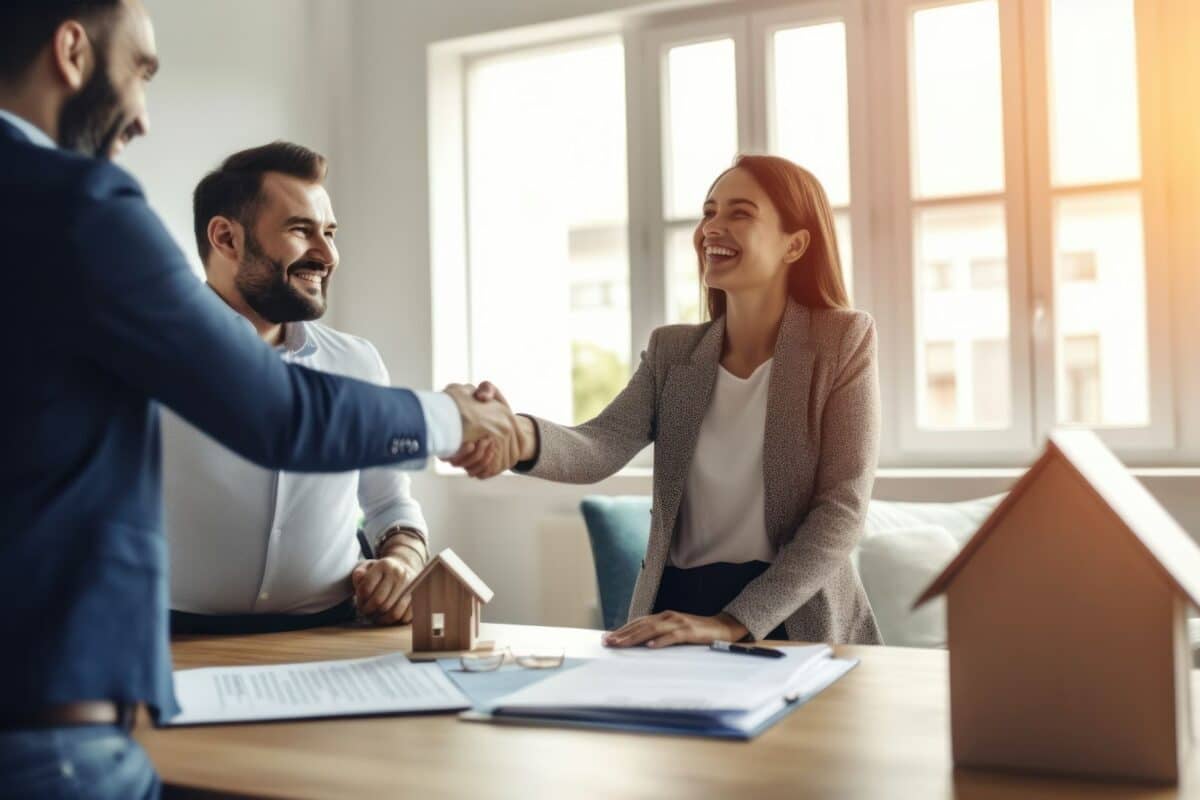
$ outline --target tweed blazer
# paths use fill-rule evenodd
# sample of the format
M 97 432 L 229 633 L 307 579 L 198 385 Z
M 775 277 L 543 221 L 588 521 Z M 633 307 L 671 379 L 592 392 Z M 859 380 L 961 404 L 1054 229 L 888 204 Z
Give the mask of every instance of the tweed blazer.
M 842 309 L 812 309 L 789 300 L 777 339 L 769 387 L 763 446 L 764 513 L 766 530 L 778 552 L 773 563 L 724 609 L 760 640 L 783 622 L 790 640 L 868 644 L 881 642 L 874 615 L 850 555 L 861 537 L 877 459 L 880 418 L 875 324 L 866 312 Z M 593 483 L 615 473 L 650 442 L 655 446 L 650 539 L 629 609 L 630 619 L 651 613 L 678 523 L 680 506 L 700 427 L 710 402 L 723 346 L 724 317 L 705 324 L 665 326 L 654 331 L 636 372 L 624 390 L 593 420 L 573 428 L 534 418 L 541 449 L 527 474 L 560 482 Z

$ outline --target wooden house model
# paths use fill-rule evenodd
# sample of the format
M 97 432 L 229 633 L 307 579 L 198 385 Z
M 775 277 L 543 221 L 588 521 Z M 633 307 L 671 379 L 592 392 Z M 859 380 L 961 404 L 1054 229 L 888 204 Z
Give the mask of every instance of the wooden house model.
M 944 592 L 947 596 L 952 746 L 955 765 L 1177 783 L 1192 742 L 1191 659 L 1186 632 L 1187 605 L 1200 603 L 1200 548 L 1091 431 L 1073 430 L 1052 433 L 1045 451 L 946 569 L 916 601 L 917 606 Z
M 446 652 L 470 650 L 474 648 L 478 637 L 482 605 L 492 600 L 493 592 L 451 549 L 445 549 L 432 559 L 413 581 L 412 598 L 413 617 L 412 648 L 414 652 Z

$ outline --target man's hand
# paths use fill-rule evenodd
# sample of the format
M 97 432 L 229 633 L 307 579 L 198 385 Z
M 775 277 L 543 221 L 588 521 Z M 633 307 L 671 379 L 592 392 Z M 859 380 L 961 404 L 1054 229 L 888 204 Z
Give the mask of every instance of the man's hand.
M 533 424 L 528 418 L 514 416 L 503 394 L 492 384 L 486 381 L 477 388 L 469 385 L 453 384 L 445 390 L 458 404 L 463 417 L 464 445 L 455 455 L 445 460 L 452 465 L 462 468 L 473 478 L 489 478 L 511 468 L 520 461 L 532 458 L 536 440 Z M 479 435 L 468 435 L 468 415 L 477 409 L 484 409 Z M 505 421 L 512 425 L 511 430 L 501 433 L 499 424 L 489 427 L 491 416 L 502 413 Z
M 747 636 L 748 629 L 731 616 L 723 612 L 715 616 L 697 616 L 674 611 L 665 611 L 660 613 L 635 619 L 617 630 L 604 634 L 602 641 L 608 647 L 630 647 L 643 644 L 652 648 L 660 648 L 678 644 L 710 644 L 715 640 L 736 642 Z
M 396 554 L 362 562 L 357 565 L 351 574 L 357 608 L 362 615 L 370 618 L 378 624 L 407 624 L 412 621 L 411 594 L 406 591 L 411 582 L 421 570 L 421 560 L 418 556 L 408 557 L 398 550 Z

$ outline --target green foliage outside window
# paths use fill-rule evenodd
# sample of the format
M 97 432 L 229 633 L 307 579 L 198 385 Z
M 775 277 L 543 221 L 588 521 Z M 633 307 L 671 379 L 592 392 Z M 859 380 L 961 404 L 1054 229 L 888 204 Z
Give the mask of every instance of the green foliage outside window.
M 612 351 L 584 342 L 574 342 L 572 346 L 572 374 L 574 422 L 579 424 L 595 417 L 619 392 L 628 381 L 628 368 L 626 362 Z

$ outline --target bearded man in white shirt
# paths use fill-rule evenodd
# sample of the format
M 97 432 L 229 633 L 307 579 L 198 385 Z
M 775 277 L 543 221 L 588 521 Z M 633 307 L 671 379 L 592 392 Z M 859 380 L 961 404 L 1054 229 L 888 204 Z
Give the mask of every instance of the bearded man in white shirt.
M 175 633 L 241 633 L 291 630 L 366 618 L 384 625 L 411 621 L 410 602 L 405 590 L 427 560 L 427 527 L 405 472 L 391 466 L 338 474 L 304 474 L 264 470 L 234 454 L 170 413 L 163 413 L 164 485 L 170 555 L 171 625 Z M 337 224 L 323 183 L 327 167 L 324 157 L 299 145 L 278 142 L 234 154 L 199 183 L 194 194 L 195 236 L 209 287 L 287 362 L 387 386 L 390 378 L 376 349 L 367 341 L 316 323 L 326 310 L 328 287 L 339 261 L 335 240 Z

